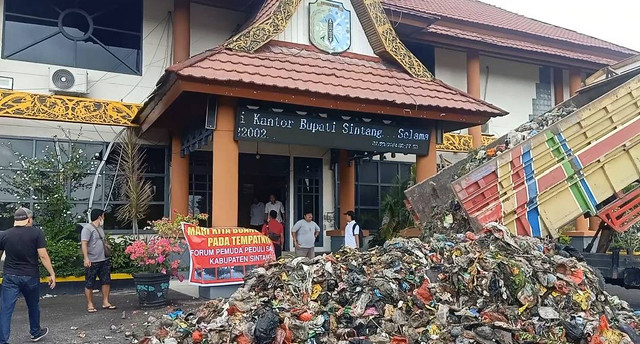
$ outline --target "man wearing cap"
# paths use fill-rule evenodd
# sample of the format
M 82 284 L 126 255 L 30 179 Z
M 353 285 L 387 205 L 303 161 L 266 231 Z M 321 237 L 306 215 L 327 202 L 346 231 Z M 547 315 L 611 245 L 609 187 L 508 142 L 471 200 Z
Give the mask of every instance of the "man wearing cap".
M 104 222 L 104 211 L 99 209 L 93 209 L 90 214 L 91 222 L 84 226 L 81 233 L 81 245 L 84 258 L 85 274 L 85 293 L 87 300 L 87 312 L 94 313 L 97 311 L 93 303 L 93 291 L 96 286 L 96 279 L 100 278 L 101 289 L 103 296 L 102 309 L 115 310 L 117 307 L 111 304 L 109 298 L 110 294 L 111 270 L 111 263 L 107 253 L 105 251 L 105 246 L 108 247 L 103 230 Z
M 40 285 L 38 257 L 49 274 L 49 284 L 51 289 L 55 288 L 55 274 L 47 251 L 45 238 L 42 230 L 33 226 L 33 213 L 27 208 L 20 207 L 14 214 L 14 226 L 0 234 L 0 250 L 6 254 L 3 275 L 0 317 L 0 344 L 9 343 L 11 319 L 19 293 L 23 295 L 28 309 L 30 328 L 31 340 L 37 342 L 48 334 L 49 329 L 40 327 L 40 310 L 39 306 L 40 290 Z
M 358 225 L 355 220 L 355 215 L 354 211 L 350 210 L 345 213 L 347 219 L 347 223 L 345 227 L 345 246 L 354 249 L 359 249 L 360 245 L 359 246 L 360 240 L 360 229 Z

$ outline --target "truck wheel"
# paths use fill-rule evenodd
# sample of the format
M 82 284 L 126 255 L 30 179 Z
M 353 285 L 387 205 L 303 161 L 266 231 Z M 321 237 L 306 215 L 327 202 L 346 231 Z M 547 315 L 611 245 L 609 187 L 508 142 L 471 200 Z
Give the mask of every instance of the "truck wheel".
M 623 280 L 625 289 L 626 288 L 636 288 L 640 287 L 640 269 L 638 268 L 629 268 L 624 270 L 623 274 L 624 278 Z

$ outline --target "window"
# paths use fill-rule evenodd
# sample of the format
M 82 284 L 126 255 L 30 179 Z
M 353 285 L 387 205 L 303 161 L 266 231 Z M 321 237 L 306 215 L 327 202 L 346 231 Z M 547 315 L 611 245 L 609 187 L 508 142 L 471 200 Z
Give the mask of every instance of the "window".
M 381 161 L 370 161 L 368 162 L 361 162 L 356 165 L 356 212 L 359 224 L 364 228 L 374 232 L 378 230 L 384 214 L 381 214 L 381 204 L 386 195 L 390 194 L 398 183 L 410 178 L 412 163 Z M 340 214 L 346 210 L 340 209 Z
M 118 187 L 114 185 L 118 163 L 118 155 L 116 151 L 112 151 L 102 173 L 98 178 L 93 200 L 93 208 L 103 208 L 107 204 L 107 216 L 105 222 L 105 230 L 131 230 L 131 223 L 117 221 L 115 217 L 115 211 L 122 205 L 126 203 L 126 198 L 120 195 Z M 147 227 L 146 220 L 157 220 L 169 213 L 165 205 L 168 201 L 167 173 L 168 166 L 167 157 L 167 149 L 163 147 L 145 147 L 147 164 L 148 168 L 144 176 L 151 181 L 154 194 L 146 219 L 139 221 L 139 228 Z M 62 152 L 68 151 L 68 143 L 58 141 L 57 148 L 53 140 L 44 140 L 4 138 L 0 138 L 0 174 L 6 175 L 15 173 L 22 168 L 17 162 L 16 152 L 27 157 L 43 157 L 47 151 L 58 149 Z M 82 182 L 83 186 L 68 194 L 72 204 L 72 213 L 77 216 L 80 223 L 85 221 L 97 164 L 90 169 Z M 2 189 L 0 184 L 0 230 L 8 228 L 7 225 L 13 223 L 11 215 L 6 209 L 15 205 L 16 197 Z M 89 158 L 99 156 L 106 151 L 107 143 L 86 143 L 82 142 L 76 145 Z M 37 199 L 24 205 L 34 210 Z
M 168 168 L 167 149 L 163 147 L 144 147 L 146 158 L 147 169 L 143 176 L 151 182 L 153 196 L 146 218 L 138 222 L 138 227 L 141 229 L 148 225 L 145 221 L 159 219 L 167 215 L 168 210 L 165 204 L 168 205 L 167 178 L 166 172 Z M 115 215 L 118 208 L 127 203 L 126 197 L 120 193 L 118 187 L 114 183 L 119 162 L 118 154 L 111 153 L 105 167 L 104 178 L 104 198 L 110 198 L 106 212 L 107 214 L 104 227 L 106 229 L 131 229 L 132 225 L 130 222 L 117 220 Z
M 2 57 L 8 59 L 73 67 L 119 73 L 140 75 L 142 71 L 142 21 L 143 15 L 142 0 L 100 0 L 86 1 L 64 0 L 5 0 L 4 5 L 5 13 Z

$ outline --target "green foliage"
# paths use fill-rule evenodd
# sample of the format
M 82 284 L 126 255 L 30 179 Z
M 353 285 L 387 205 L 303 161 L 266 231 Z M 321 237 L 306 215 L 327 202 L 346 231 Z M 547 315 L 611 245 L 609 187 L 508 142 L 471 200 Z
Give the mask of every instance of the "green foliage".
M 414 184 L 414 175 L 409 179 L 401 180 L 397 176 L 394 181 L 394 185 L 382 200 L 381 209 L 384 217 L 378 235 L 378 239 L 386 241 L 398 235 L 401 230 L 408 228 L 414 225 L 413 217 L 408 210 L 405 204 L 405 198 L 404 191 L 412 185 Z
M 566 235 L 562 235 L 558 237 L 558 242 L 563 245 L 569 245 L 571 242 L 571 237 L 570 237 Z
M 134 261 L 130 259 L 129 255 L 125 253 L 125 248 L 132 244 L 134 240 L 134 236 L 123 236 L 116 239 L 108 235 L 106 239 L 107 239 L 110 244 L 112 248 L 112 255 L 111 260 L 113 273 L 134 273 L 139 271 L 142 269 Z
M 161 219 L 148 222 L 154 230 L 156 230 L 159 236 L 164 238 L 177 239 L 183 236 L 182 223 L 188 223 L 196 225 L 199 225 L 200 221 L 205 221 L 209 218 L 207 213 L 202 213 L 194 215 L 192 214 L 184 215 L 175 211 L 173 220 L 167 217 Z
M 33 209 L 36 222 L 42 226 L 48 241 L 53 242 L 64 240 L 77 240 L 77 234 L 75 233 L 76 219 L 72 213 L 72 205 L 70 201 L 70 193 L 91 186 L 83 181 L 92 166 L 92 162 L 82 150 L 78 148 L 77 141 L 69 139 L 63 142 L 56 141 L 55 148 L 51 149 L 47 148 L 42 152 L 43 156 L 35 158 L 28 157 L 16 152 L 16 166 L 2 166 L 3 171 L 0 175 L 0 190 L 13 195 L 17 200 L 15 207 L 32 202 L 36 202 Z M 9 170 L 16 167 L 21 170 Z
M 613 239 L 612 243 L 610 247 L 613 249 L 627 250 L 632 252 L 640 250 L 640 224 L 636 224 L 630 228 L 626 232 L 622 233 L 615 233 Z
M 84 272 L 83 262 L 80 249 L 80 245 L 77 241 L 67 240 L 60 240 L 56 241 L 49 241 L 47 249 L 49 254 L 57 277 L 83 276 Z M 44 267 L 40 264 L 40 276 L 44 277 L 48 276 L 48 273 Z

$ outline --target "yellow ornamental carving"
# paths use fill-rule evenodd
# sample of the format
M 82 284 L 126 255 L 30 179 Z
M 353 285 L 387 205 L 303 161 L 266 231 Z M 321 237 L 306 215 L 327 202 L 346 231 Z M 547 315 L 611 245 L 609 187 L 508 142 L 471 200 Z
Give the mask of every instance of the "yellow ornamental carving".
M 10 117 L 43 120 L 47 120 L 110 125 L 131 126 L 134 118 L 141 106 L 137 104 L 126 103 L 65 96 L 36 94 L 23 92 L 0 91 L 0 117 Z
M 236 51 L 253 52 L 284 31 L 290 20 L 295 13 L 301 1 L 302 0 L 279 0 L 273 12 L 262 20 L 253 24 L 242 32 L 228 40 L 225 44 L 225 47 Z
M 432 79 L 433 75 L 429 71 L 413 54 L 402 42 L 397 35 L 386 14 L 381 4 L 380 0 L 354 0 L 352 3 L 356 11 L 374 51 L 377 55 L 386 57 L 396 61 L 411 75 L 416 78 L 428 80 Z
M 461 152 L 467 152 L 473 149 L 472 140 L 472 135 L 446 133 L 443 138 L 443 143 L 436 146 L 436 149 L 440 151 Z M 497 139 L 492 136 L 482 136 L 483 145 L 487 145 L 491 143 Z

